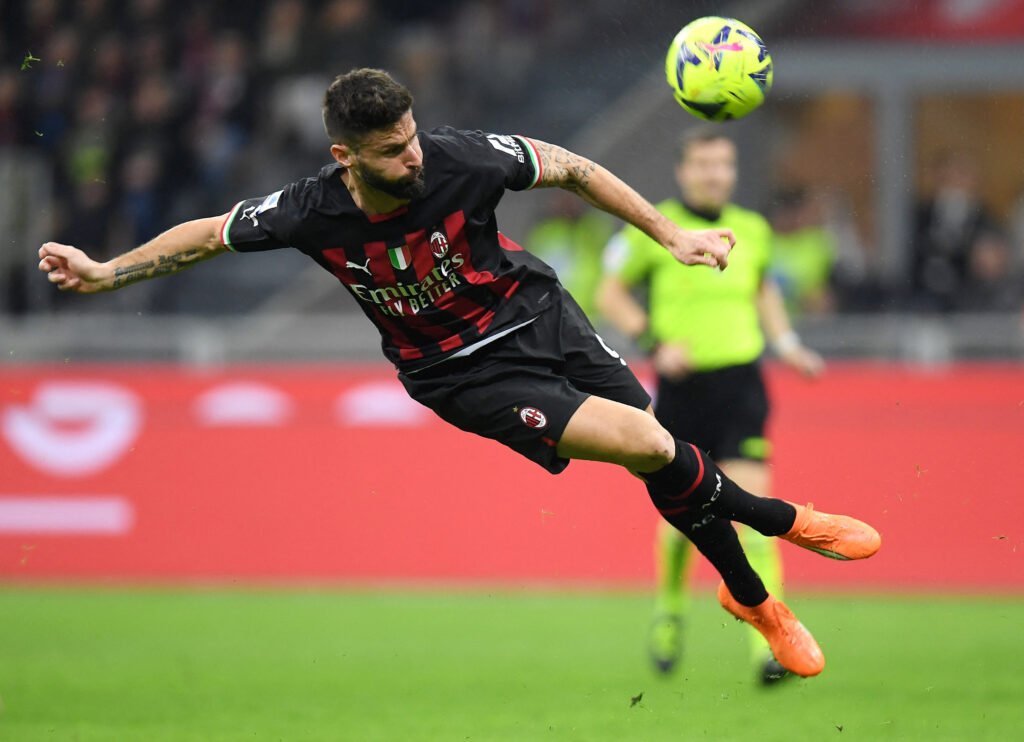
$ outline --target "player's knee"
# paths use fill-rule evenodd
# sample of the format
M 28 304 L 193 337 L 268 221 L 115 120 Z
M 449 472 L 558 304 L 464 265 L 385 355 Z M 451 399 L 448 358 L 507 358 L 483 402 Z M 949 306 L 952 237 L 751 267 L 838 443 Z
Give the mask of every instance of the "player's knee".
M 653 418 L 636 439 L 636 460 L 633 467 L 636 471 L 645 472 L 657 471 L 672 462 L 675 454 L 675 441 L 672 435 Z

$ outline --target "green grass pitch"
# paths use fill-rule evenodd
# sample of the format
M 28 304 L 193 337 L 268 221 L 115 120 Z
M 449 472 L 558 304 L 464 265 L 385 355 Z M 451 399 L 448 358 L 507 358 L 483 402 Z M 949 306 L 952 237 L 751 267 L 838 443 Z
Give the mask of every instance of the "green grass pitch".
M 1003 740 L 1020 738 L 1024 721 L 1024 598 L 795 595 L 789 603 L 822 644 L 829 664 L 822 676 L 765 690 L 754 685 L 742 629 L 706 595 L 701 596 L 688 628 L 687 661 L 680 674 L 668 679 L 654 677 L 647 666 L 643 648 L 650 604 L 647 595 L 611 593 L 405 592 L 257 590 L 66 590 L 7 588 L 0 597 L 0 740 L 356 740 L 577 740 L 589 742 L 636 740 Z

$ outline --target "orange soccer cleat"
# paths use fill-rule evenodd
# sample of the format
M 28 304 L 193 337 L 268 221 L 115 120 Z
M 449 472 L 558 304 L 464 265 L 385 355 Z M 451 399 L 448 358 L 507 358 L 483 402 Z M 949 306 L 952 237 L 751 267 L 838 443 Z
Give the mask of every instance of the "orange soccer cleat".
M 758 606 L 752 607 L 744 606 L 735 600 L 723 581 L 718 587 L 718 599 L 722 606 L 735 617 L 750 624 L 765 637 L 775 658 L 782 667 L 798 676 L 807 677 L 817 675 L 824 669 L 825 661 L 823 653 L 812 635 L 783 603 L 770 596 Z
M 848 516 L 815 512 L 811 502 L 806 507 L 791 502 L 797 512 L 796 519 L 791 529 L 779 537 L 800 547 L 813 551 L 829 558 L 840 560 L 855 560 L 868 558 L 877 552 L 881 545 L 881 538 L 878 532 L 868 524 Z

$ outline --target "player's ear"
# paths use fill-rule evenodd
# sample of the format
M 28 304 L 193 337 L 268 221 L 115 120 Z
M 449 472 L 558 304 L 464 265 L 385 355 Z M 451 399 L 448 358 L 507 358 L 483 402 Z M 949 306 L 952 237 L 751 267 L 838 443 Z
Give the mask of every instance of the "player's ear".
M 336 143 L 331 145 L 330 151 L 335 160 L 342 166 L 348 168 L 352 166 L 354 153 L 351 147 L 343 143 Z

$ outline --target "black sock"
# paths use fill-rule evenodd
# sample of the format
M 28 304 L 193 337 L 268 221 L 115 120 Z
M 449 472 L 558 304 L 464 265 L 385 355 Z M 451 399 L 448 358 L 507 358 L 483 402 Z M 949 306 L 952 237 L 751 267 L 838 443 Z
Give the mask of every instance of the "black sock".
M 712 516 L 711 521 L 691 523 L 686 535 L 721 575 L 730 592 L 739 603 L 746 606 L 757 606 L 767 599 L 768 593 L 762 581 L 747 559 L 734 528 L 727 520 Z
M 765 536 L 776 536 L 787 532 L 794 523 L 796 512 L 793 506 L 779 499 L 757 497 L 745 491 L 728 478 L 707 455 L 691 444 L 680 442 L 677 438 L 675 459 L 662 469 L 640 475 L 647 483 L 647 489 L 656 507 L 667 520 L 686 534 L 686 529 L 676 524 L 676 519 L 684 517 L 689 523 L 698 522 L 708 515 L 747 524 Z

